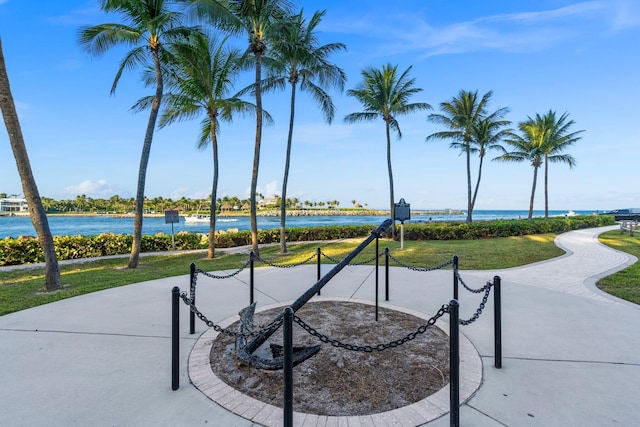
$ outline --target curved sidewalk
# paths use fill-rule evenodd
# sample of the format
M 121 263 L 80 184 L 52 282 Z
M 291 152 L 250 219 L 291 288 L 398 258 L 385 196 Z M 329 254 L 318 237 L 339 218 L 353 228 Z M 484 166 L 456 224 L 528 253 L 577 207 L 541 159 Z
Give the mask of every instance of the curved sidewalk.
M 479 321 L 460 330 L 477 348 L 483 363 L 483 382 L 478 391 L 461 407 L 460 424 L 466 426 L 628 426 L 640 424 L 636 403 L 640 392 L 640 307 L 622 302 L 595 289 L 596 278 L 630 264 L 636 259 L 598 244 L 596 235 L 612 227 L 568 232 L 556 240 L 569 254 L 552 260 L 521 267 L 496 271 L 461 271 L 467 285 L 478 288 L 497 274 L 502 278 L 503 335 L 503 369 L 493 368 L 493 344 L 492 297 Z M 192 347 L 206 326 L 198 321 L 195 336 L 188 333 L 187 307 L 181 307 L 181 389 L 171 392 L 170 347 L 170 290 L 175 285 L 188 289 L 188 275 L 156 280 L 81 296 L 0 317 L 0 394 L 2 426 L 57 426 L 80 425 L 103 426 L 255 426 L 215 404 L 189 383 L 186 363 Z M 402 268 L 391 268 L 390 304 L 430 314 L 451 299 L 451 270 L 419 273 Z M 215 322 L 236 314 L 248 301 L 248 271 L 224 281 L 201 278 L 198 282 L 198 307 Z M 315 265 L 288 269 L 261 268 L 255 270 L 256 298 L 259 306 L 293 300 L 315 282 Z M 348 267 L 322 290 L 323 296 L 374 300 L 374 270 L 372 266 Z M 479 296 L 460 290 L 461 318 L 469 318 L 479 304 Z M 446 415 L 426 425 L 446 427 L 450 421 Z M 386 425 L 399 425 L 401 420 L 389 420 Z

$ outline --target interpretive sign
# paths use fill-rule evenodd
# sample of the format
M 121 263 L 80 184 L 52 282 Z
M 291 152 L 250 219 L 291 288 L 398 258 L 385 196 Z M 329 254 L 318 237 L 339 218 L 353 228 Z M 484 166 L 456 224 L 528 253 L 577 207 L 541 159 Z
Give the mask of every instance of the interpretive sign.
M 179 223 L 179 211 L 177 210 L 166 210 L 164 211 L 165 217 L 165 223 L 167 224 L 171 223 L 171 224 L 175 223 Z
M 178 223 L 180 222 L 179 217 L 179 211 L 177 210 L 166 210 L 164 211 L 165 215 L 165 223 L 167 224 L 171 224 L 172 247 L 172 250 L 175 251 L 174 227 L 173 223 Z
M 400 203 L 395 203 L 394 210 L 394 220 L 402 222 L 410 220 L 410 204 L 405 202 L 405 201 L 402 197 L 399 202 Z
M 404 221 L 410 221 L 410 204 L 405 202 L 405 201 L 402 197 L 399 202 L 394 204 L 394 220 L 401 222 L 401 236 L 400 240 L 401 244 L 400 249 L 403 250 L 404 248 Z

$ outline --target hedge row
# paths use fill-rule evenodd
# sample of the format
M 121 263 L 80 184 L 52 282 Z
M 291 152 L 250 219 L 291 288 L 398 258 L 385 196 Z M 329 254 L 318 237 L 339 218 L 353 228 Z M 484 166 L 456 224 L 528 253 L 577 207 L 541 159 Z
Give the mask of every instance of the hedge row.
M 546 219 L 540 218 L 535 218 L 531 220 L 506 220 L 484 221 L 469 224 L 457 222 L 453 222 L 421 224 L 405 224 L 405 239 L 418 241 L 431 240 L 467 240 L 498 237 L 520 236 L 525 235 L 551 233 L 560 233 L 572 230 L 610 225 L 615 224 L 614 218 L 610 216 L 581 216 L 571 217 L 567 219 L 560 217 Z
M 459 222 L 412 224 L 405 224 L 405 239 L 418 241 L 474 239 L 548 233 L 560 233 L 566 231 L 615 224 L 612 216 L 582 216 L 566 219 L 562 218 L 523 220 L 508 220 L 486 221 L 469 224 Z M 129 253 L 132 242 L 132 235 L 107 234 L 93 236 L 55 236 L 54 241 L 58 260 L 63 260 L 123 254 Z M 350 238 L 367 236 L 375 227 L 371 225 L 359 226 L 335 226 L 296 228 L 287 229 L 287 241 L 318 241 Z M 44 262 L 44 257 L 37 238 L 30 238 L 8 239 L 0 240 L 0 266 L 15 265 Z M 176 250 L 206 249 L 208 245 L 208 234 L 181 232 L 174 235 Z M 142 252 L 163 252 L 171 249 L 171 235 L 160 233 L 152 236 L 148 235 L 142 236 Z M 251 235 L 248 230 L 235 233 L 227 233 L 216 235 L 216 247 L 222 248 L 251 245 Z M 259 231 L 258 238 L 260 244 L 277 243 L 280 239 L 280 230 L 275 229 Z
M 53 239 L 58 260 L 64 260 L 105 256 L 129 253 L 132 244 L 133 236 L 107 233 L 94 236 L 54 236 Z M 0 241 L 0 266 L 7 265 L 15 265 L 44 262 L 44 256 L 37 238 L 26 237 L 17 239 L 6 238 Z M 206 248 L 208 244 L 208 235 L 181 232 L 173 236 L 177 250 L 199 249 Z M 143 234 L 141 252 L 161 252 L 171 250 L 171 235 L 160 233 L 152 236 Z

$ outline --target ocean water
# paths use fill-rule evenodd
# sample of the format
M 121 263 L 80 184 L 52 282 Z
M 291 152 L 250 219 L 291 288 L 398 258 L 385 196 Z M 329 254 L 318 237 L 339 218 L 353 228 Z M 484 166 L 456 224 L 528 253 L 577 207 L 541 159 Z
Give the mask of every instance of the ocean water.
M 97 235 L 102 233 L 133 234 L 134 217 L 116 217 L 104 215 L 94 216 L 52 216 L 48 218 L 50 228 L 53 235 Z M 378 225 L 383 222 L 385 218 L 381 216 L 348 216 L 324 216 L 288 217 L 286 223 L 287 228 L 317 226 L 342 225 Z M 0 240 L 9 237 L 16 238 L 20 236 L 35 236 L 36 233 L 29 217 L 17 216 L 0 216 Z M 478 210 L 473 213 L 474 221 L 501 219 L 511 219 L 526 218 L 529 212 L 525 210 Z M 152 235 L 159 233 L 171 234 L 171 224 L 165 224 L 164 217 L 149 217 L 143 219 L 143 234 Z M 216 230 L 234 229 L 243 230 L 250 230 L 249 217 L 218 217 L 216 223 Z M 412 212 L 412 222 L 445 221 L 462 221 L 466 220 L 466 215 L 421 215 Z M 184 218 L 180 218 L 180 223 L 173 224 L 174 233 L 185 231 L 197 233 L 208 233 L 209 228 L 208 224 L 185 224 Z M 258 228 L 263 230 L 280 228 L 280 217 L 258 217 Z M 549 216 L 564 216 L 568 211 L 549 211 Z M 579 215 L 590 215 L 597 211 L 574 211 Z M 534 217 L 540 217 L 544 216 L 544 211 L 534 211 Z

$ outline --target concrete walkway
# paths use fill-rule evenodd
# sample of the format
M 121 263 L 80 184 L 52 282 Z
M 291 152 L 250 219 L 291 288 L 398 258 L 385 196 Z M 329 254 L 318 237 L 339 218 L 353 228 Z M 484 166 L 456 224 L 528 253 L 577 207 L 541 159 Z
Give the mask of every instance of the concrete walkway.
M 483 363 L 483 382 L 478 391 L 461 406 L 460 424 L 464 426 L 640 426 L 640 411 L 636 410 L 640 387 L 640 307 L 603 294 L 593 286 L 597 278 L 634 263 L 635 259 L 597 243 L 597 234 L 617 226 L 571 232 L 558 236 L 557 241 L 569 254 L 546 262 L 498 271 L 461 271 L 467 285 L 478 288 L 495 275 L 502 276 L 503 326 L 503 369 L 493 368 L 493 330 L 491 297 L 483 315 L 477 322 L 460 330 L 478 350 Z M 188 334 L 188 311 L 181 305 L 181 389 L 171 392 L 170 347 L 170 290 L 174 285 L 188 290 L 188 276 L 156 280 L 84 295 L 0 317 L 0 426 L 247 426 L 256 425 L 223 409 L 190 384 L 186 364 L 192 345 L 207 328 L 198 321 L 196 335 Z M 451 270 L 420 273 L 401 268 L 392 268 L 390 304 L 431 315 L 451 299 Z M 198 283 L 198 306 L 215 323 L 234 315 L 248 303 L 248 270 L 229 280 L 215 280 L 200 276 Z M 259 268 L 255 271 L 256 299 L 260 306 L 293 300 L 315 282 L 315 266 L 308 265 L 290 269 Z M 374 300 L 374 271 L 371 266 L 348 267 L 323 289 L 323 296 Z M 461 318 L 469 318 L 479 304 L 479 296 L 460 290 Z M 448 415 L 427 424 L 431 427 L 449 426 Z M 386 425 L 397 425 L 391 418 Z

